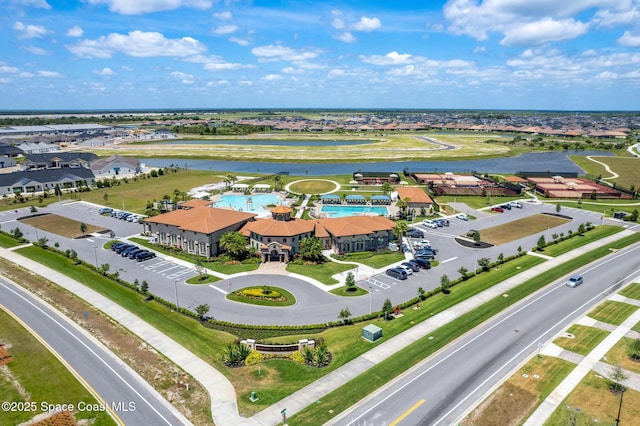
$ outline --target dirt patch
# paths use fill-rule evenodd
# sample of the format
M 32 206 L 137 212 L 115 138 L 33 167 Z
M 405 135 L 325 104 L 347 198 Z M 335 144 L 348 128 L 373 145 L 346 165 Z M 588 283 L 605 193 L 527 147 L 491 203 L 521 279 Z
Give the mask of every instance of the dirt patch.
M 460 424 L 467 426 L 483 425 L 486 426 L 503 426 L 518 425 L 535 405 L 538 401 L 535 396 L 526 390 L 513 384 L 507 382 L 502 386 L 480 405 L 467 417 Z
M 10 353 L 9 353 L 8 349 L 5 344 L 0 344 L 0 366 L 6 365 L 14 360 Z
M 89 234 L 96 233 L 104 233 L 109 231 L 107 229 L 89 224 L 83 224 L 86 228 L 82 233 L 82 223 L 75 220 L 53 214 L 42 214 L 19 219 L 19 221 L 28 225 L 33 226 L 42 230 L 69 238 L 80 238 Z
M 514 221 L 501 225 L 481 230 L 480 234 L 482 241 L 497 245 L 503 244 L 513 241 L 538 233 L 547 231 L 565 223 L 570 219 L 559 216 L 543 214 L 537 214 L 532 216 Z
M 18 283 L 57 308 L 64 314 L 87 330 L 131 367 L 195 425 L 211 425 L 211 418 L 209 396 L 203 386 L 155 350 L 116 322 L 74 295 L 41 277 L 34 274 L 4 259 L 0 259 L 0 273 Z

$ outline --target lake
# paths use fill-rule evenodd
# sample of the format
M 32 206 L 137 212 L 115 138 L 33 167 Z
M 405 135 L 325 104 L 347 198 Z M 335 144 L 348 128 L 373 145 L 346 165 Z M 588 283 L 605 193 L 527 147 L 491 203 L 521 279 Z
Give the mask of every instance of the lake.
M 555 172 L 559 173 L 574 172 L 582 174 L 585 172 L 569 159 L 568 155 L 595 155 L 604 156 L 613 154 L 605 152 L 586 150 L 582 151 L 558 151 L 535 153 L 526 153 L 511 157 L 470 160 L 438 161 L 411 161 L 367 163 L 292 163 L 280 162 L 276 163 L 245 161 L 202 160 L 180 159 L 155 159 L 151 158 L 142 160 L 147 166 L 166 167 L 172 164 L 191 169 L 225 171 L 235 173 L 275 173 L 284 172 L 292 175 L 307 176 L 315 176 L 349 174 L 357 171 L 376 172 L 398 172 L 407 169 L 411 171 L 462 172 L 476 171 L 482 173 L 500 173 L 513 174 L 521 171 L 538 172 Z

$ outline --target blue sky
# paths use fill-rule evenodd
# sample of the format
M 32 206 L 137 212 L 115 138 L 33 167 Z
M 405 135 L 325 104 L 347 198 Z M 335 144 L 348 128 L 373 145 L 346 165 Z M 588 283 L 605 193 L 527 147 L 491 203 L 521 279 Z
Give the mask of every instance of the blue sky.
M 640 110 L 640 0 L 409 0 L 327 1 L 161 0 L 0 0 L 0 109 L 283 108 L 444 108 L 586 110 Z

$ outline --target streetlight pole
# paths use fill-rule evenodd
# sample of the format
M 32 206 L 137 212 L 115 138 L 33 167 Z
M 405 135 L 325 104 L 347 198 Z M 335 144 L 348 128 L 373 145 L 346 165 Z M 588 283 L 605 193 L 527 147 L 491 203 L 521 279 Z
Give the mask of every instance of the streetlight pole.
M 176 311 L 180 312 L 179 311 L 179 304 L 178 297 L 177 284 L 178 280 L 174 280 L 174 285 L 176 301 Z
M 623 400 L 623 396 L 626 389 L 624 388 L 622 388 L 618 414 L 616 420 L 616 426 L 617 426 L 620 424 L 620 420 L 621 410 Z
M 95 246 L 93 247 L 94 251 L 95 263 L 96 271 L 98 270 L 98 266 L 97 253 L 97 247 Z

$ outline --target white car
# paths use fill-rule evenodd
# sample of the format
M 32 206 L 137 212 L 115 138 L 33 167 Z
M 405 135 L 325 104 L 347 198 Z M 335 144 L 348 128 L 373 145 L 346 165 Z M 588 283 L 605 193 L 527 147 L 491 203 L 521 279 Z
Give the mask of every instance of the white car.
M 509 206 L 517 208 L 521 208 L 524 206 L 518 201 L 510 201 L 508 204 Z
M 413 269 L 407 266 L 403 265 L 399 265 L 398 268 L 403 269 L 405 272 L 406 270 L 407 275 L 412 275 L 413 273 Z
M 422 241 L 415 242 L 414 245 L 415 247 L 428 248 L 430 247 L 430 241 L 428 240 L 420 240 Z
M 423 221 L 423 225 L 427 227 L 435 229 L 436 228 L 438 228 L 437 224 L 434 221 L 426 219 L 424 220 Z
M 455 217 L 461 220 L 467 221 L 469 220 L 469 216 L 467 214 L 463 213 L 459 214 Z

